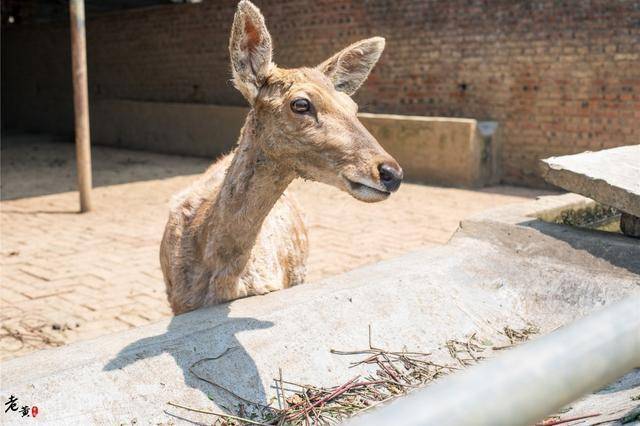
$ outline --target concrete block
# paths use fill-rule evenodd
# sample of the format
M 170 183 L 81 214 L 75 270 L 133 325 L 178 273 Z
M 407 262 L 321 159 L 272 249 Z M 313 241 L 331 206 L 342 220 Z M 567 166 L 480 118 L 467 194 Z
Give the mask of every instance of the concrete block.
M 416 182 L 449 186 L 480 187 L 493 183 L 497 183 L 500 179 L 499 139 L 497 135 L 497 124 L 493 122 L 486 122 L 481 126 L 472 119 L 413 116 L 362 113 L 358 115 L 367 128 L 404 169 L 407 179 Z
M 579 154 L 556 157 L 551 157 L 542 161 L 543 176 L 546 181 L 569 191 L 584 195 L 603 204 L 608 205 L 635 216 L 640 216 L 640 145 L 631 145 L 594 152 L 586 152 Z
M 248 108 L 198 104 L 148 102 L 121 100 L 101 100 L 93 103 L 91 107 L 91 131 L 92 141 L 96 144 L 174 154 L 213 157 L 229 152 L 236 143 L 248 112 Z

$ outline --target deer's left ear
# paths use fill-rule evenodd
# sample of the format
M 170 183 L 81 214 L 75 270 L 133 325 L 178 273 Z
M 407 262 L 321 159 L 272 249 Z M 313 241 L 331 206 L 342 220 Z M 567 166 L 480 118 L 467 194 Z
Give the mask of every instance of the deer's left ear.
M 273 66 L 272 61 L 272 46 L 271 37 L 266 27 L 263 16 L 258 8 L 248 0 L 241 0 L 237 7 L 232 27 L 229 46 L 234 85 L 252 105 L 258 94 L 260 88 L 268 76 Z
M 362 40 L 347 47 L 334 55 L 316 67 L 332 81 L 336 90 L 352 95 L 362 84 L 365 81 L 373 67 L 377 62 L 385 46 L 385 39 L 381 37 L 375 37 Z

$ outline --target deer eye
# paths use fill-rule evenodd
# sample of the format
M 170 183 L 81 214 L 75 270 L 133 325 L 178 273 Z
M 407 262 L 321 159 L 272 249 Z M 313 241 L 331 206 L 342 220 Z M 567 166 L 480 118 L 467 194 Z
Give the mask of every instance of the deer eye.
M 311 109 L 311 104 L 309 100 L 304 98 L 297 98 L 291 102 L 291 107 L 292 111 L 299 114 L 303 114 L 309 112 Z

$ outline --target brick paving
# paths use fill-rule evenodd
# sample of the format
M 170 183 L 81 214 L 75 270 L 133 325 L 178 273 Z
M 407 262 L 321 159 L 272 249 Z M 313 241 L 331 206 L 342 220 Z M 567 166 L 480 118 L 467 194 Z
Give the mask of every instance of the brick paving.
M 2 152 L 0 222 L 0 360 L 8 359 L 35 350 L 89 338 L 146 324 L 170 315 L 158 260 L 158 249 L 168 211 L 167 205 L 171 195 L 188 185 L 211 161 L 207 159 L 164 155 L 94 146 L 94 211 L 86 214 L 76 214 L 78 200 L 75 192 L 74 149 L 72 144 L 52 141 L 42 136 L 11 136 L 3 139 Z M 364 204 L 337 190 L 322 184 L 298 181 L 291 184 L 305 212 L 309 226 L 310 250 L 308 281 L 313 281 L 421 247 L 446 243 L 461 219 L 476 212 L 502 204 L 520 202 L 541 195 L 541 191 L 502 186 L 476 191 L 406 184 L 390 199 L 380 204 Z

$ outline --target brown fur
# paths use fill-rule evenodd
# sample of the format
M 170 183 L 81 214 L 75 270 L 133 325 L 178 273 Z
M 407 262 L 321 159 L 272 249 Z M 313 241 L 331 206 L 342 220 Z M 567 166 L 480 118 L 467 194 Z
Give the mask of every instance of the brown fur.
M 175 197 L 161 246 L 160 259 L 171 307 L 176 314 L 209 305 L 292 286 L 303 282 L 308 246 L 306 229 L 298 206 L 285 189 L 294 178 L 301 177 L 329 184 L 348 192 L 356 198 L 368 202 L 380 201 L 390 196 L 381 184 L 378 167 L 382 163 L 389 164 L 401 173 L 400 167 L 381 147 L 357 119 L 357 106 L 349 96 L 360 86 L 379 57 L 384 45 L 382 38 L 368 39 L 348 47 L 316 68 L 281 69 L 271 62 L 271 39 L 260 11 L 252 4 L 245 0 L 239 3 L 231 34 L 230 51 L 235 85 L 252 105 L 234 152 L 214 163 L 198 181 Z M 298 114 L 292 110 L 291 102 L 299 98 L 308 99 L 313 106 L 313 114 Z

